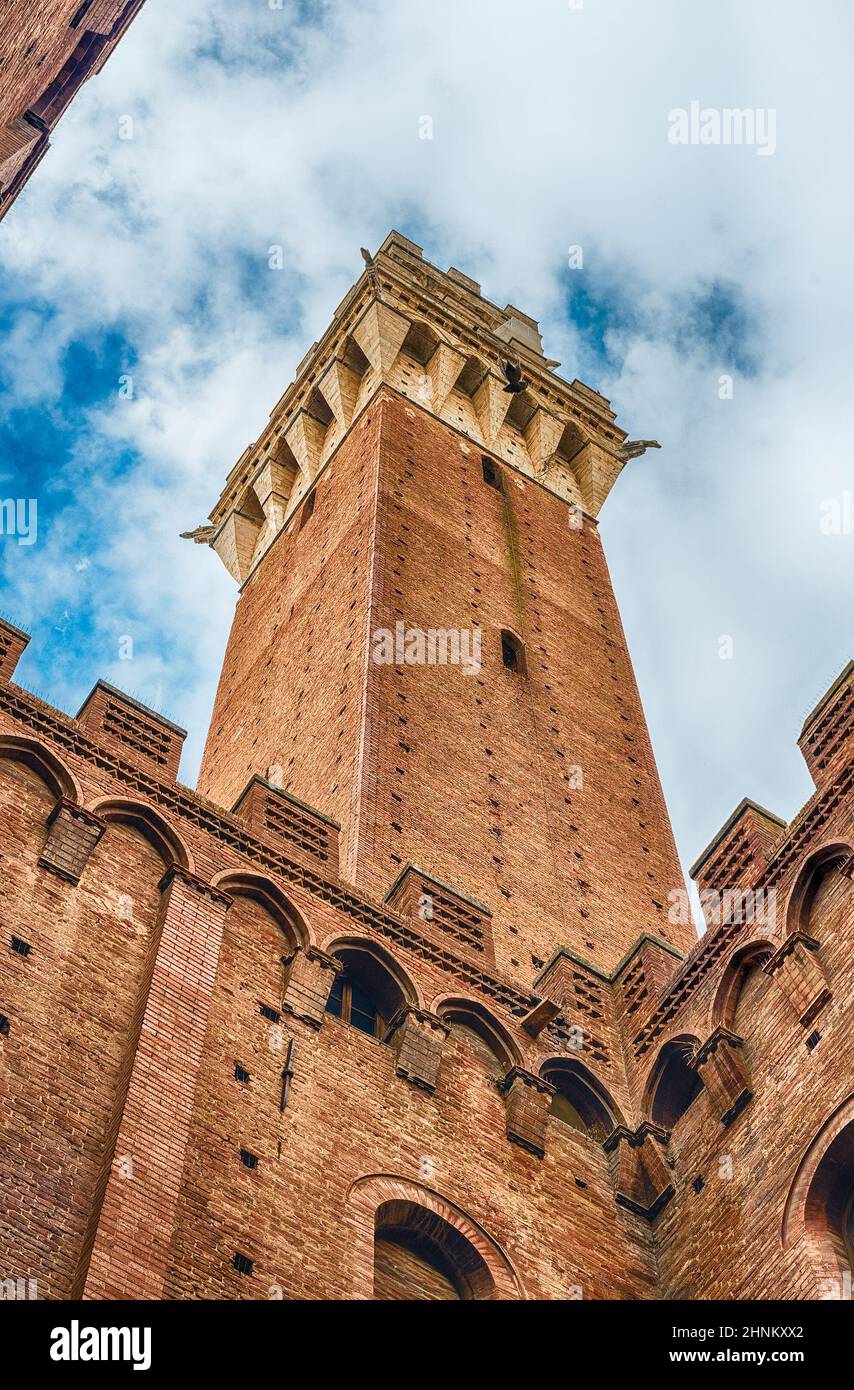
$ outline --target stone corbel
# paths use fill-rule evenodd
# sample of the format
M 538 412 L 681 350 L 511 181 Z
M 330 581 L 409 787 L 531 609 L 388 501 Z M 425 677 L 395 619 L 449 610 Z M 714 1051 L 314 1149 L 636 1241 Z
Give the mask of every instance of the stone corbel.
M 546 472 L 549 463 L 559 444 L 565 428 L 564 422 L 539 407 L 534 412 L 524 431 L 527 449 L 535 471 L 539 476 Z
M 773 976 L 782 989 L 802 1026 L 806 1028 L 833 997 L 817 953 L 820 942 L 802 932 L 793 932 L 783 943 L 763 968 L 768 974 Z
M 71 883 L 77 884 L 92 852 L 100 840 L 106 828 L 105 822 L 76 803 L 65 797 L 60 797 L 48 817 L 49 834 L 38 862 L 44 868 Z
M 291 470 L 269 458 L 263 464 L 253 481 L 252 487 L 263 511 L 271 535 L 276 535 L 283 525 L 286 511 L 293 485 L 295 469 Z
M 473 403 L 478 419 L 484 441 L 489 447 L 497 438 L 514 397 L 504 389 L 507 384 L 489 372 L 474 394 Z
M 745 1068 L 739 1053 L 744 1039 L 722 1026 L 717 1026 L 703 1045 L 699 1047 L 690 1064 L 701 1077 L 712 1108 L 726 1127 L 730 1125 L 752 1097 Z
M 284 433 L 285 442 L 293 454 L 305 479 L 309 482 L 313 480 L 319 470 L 327 427 L 301 407 Z
M 399 1010 L 392 1020 L 385 1040 L 392 1048 L 396 1057 L 395 1069 L 397 1074 L 421 1089 L 431 1092 L 435 1089 L 444 1044 L 450 1030 L 443 1020 L 435 1014 L 407 1004 Z
M 440 414 L 466 363 L 465 355 L 445 343 L 439 343 L 427 366 L 427 373 L 430 379 L 433 410 Z
M 593 517 L 597 516 L 624 465 L 601 447 L 593 443 L 587 443 L 573 458 L 570 465 L 578 483 L 585 508 Z
M 374 300 L 368 307 L 359 322 L 354 328 L 352 335 L 361 350 L 379 376 L 383 379 L 387 377 L 400 351 L 410 329 L 409 321 L 380 301 Z
M 340 359 L 334 359 L 318 383 L 318 388 L 334 415 L 342 431 L 349 429 L 354 415 L 361 383 L 359 376 Z
M 286 973 L 282 1004 L 283 1011 L 290 1013 L 315 1028 L 319 1028 L 323 1021 L 329 996 L 336 976 L 342 972 L 343 966 L 340 961 L 315 947 L 310 945 L 296 948 L 291 954 L 282 958 Z
M 548 1114 L 555 1087 L 538 1076 L 520 1067 L 512 1067 L 506 1076 L 502 1087 L 506 1103 L 506 1132 L 509 1140 L 539 1157 L 544 1156 Z
M 249 573 L 261 529 L 261 523 L 258 518 L 237 510 L 232 510 L 219 528 L 210 543 L 215 552 L 235 580 L 242 583 Z
M 651 1122 L 643 1122 L 634 1133 L 625 1126 L 617 1126 L 603 1143 L 605 1153 L 615 1153 L 617 1162 L 615 1178 L 616 1203 L 651 1222 L 660 1212 L 675 1193 L 669 1169 L 660 1150 L 669 1143 L 669 1133 Z

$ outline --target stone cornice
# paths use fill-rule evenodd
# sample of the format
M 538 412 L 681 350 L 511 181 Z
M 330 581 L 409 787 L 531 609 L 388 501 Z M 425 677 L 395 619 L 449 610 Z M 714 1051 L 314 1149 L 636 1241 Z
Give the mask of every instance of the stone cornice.
M 482 297 L 476 284 L 458 271 L 445 272 L 425 261 L 420 248 L 393 232 L 336 311 L 333 321 L 299 364 L 295 380 L 278 400 L 264 429 L 229 472 L 222 494 L 210 514 L 211 524 L 184 535 L 213 547 L 235 579 L 243 584 L 297 511 L 381 387 L 388 386 L 447 425 L 460 427 L 468 440 L 594 518 L 627 461 L 643 453 L 650 441 L 635 441 L 630 448 L 607 399 L 578 380 L 566 382 L 551 370 L 557 365 L 543 356 L 536 323 L 511 305 L 502 310 Z M 520 392 L 507 394 L 504 364 L 516 357 L 521 363 L 526 384 Z

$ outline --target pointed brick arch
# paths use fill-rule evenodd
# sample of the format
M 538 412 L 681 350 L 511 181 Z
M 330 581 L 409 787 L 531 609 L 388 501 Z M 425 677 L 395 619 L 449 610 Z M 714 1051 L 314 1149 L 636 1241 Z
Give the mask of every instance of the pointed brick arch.
M 160 855 L 167 868 L 174 863 L 191 873 L 195 872 L 193 857 L 184 840 L 157 810 L 141 802 L 108 798 L 99 801 L 87 808 L 105 822 L 115 822 L 130 825 L 146 837 Z
M 437 1220 L 432 1226 L 437 1235 L 444 1226 L 450 1229 L 448 1248 L 456 1246 L 457 1253 L 464 1248 L 469 1265 L 469 1277 L 477 1290 L 475 1298 L 502 1301 L 518 1301 L 526 1297 L 522 1284 L 506 1255 L 494 1240 L 460 1208 L 427 1186 L 394 1175 L 379 1174 L 361 1177 L 350 1188 L 347 1201 L 349 1223 L 353 1232 L 351 1263 L 353 1278 L 352 1298 L 372 1300 L 374 1292 L 374 1248 L 378 1217 L 383 1208 L 399 1213 L 416 1211 L 427 1214 L 421 1219 L 426 1221 L 431 1213 Z
M 323 949 L 326 954 L 339 958 L 361 954 L 372 959 L 389 977 L 394 986 L 400 991 L 402 1002 L 423 1009 L 424 1005 L 422 994 L 411 975 L 399 962 L 394 954 L 370 938 L 359 936 L 336 935 L 324 943 Z
M 732 1030 L 739 998 L 749 972 L 767 964 L 774 955 L 777 943 L 769 938 L 758 938 L 735 949 L 731 954 L 722 971 L 719 985 L 715 994 L 711 1011 L 710 1028 L 720 1026 Z
M 524 1065 L 525 1060 L 520 1049 L 507 1028 L 488 1007 L 478 1000 L 458 995 L 443 995 L 433 1002 L 432 1008 L 436 1014 L 450 1024 L 457 1023 L 480 1035 L 483 1040 L 491 1049 L 506 1071 Z
M 314 944 L 313 934 L 304 916 L 285 892 L 271 879 L 261 874 L 239 870 L 229 870 L 216 875 L 212 881 L 212 886 L 234 898 L 246 897 L 259 903 L 277 923 L 292 947 L 303 947 Z
M 842 869 L 845 865 L 845 870 L 851 877 L 851 867 L 854 863 L 854 848 L 847 840 L 833 839 L 817 847 L 805 861 L 797 875 L 788 899 L 784 916 L 786 937 L 802 932 L 810 936 L 809 921 L 811 906 L 818 888 L 824 876 L 834 868 Z
M 83 800 L 77 780 L 60 759 L 47 747 L 33 739 L 4 735 L 0 739 L 0 758 L 24 764 L 42 780 L 57 798 L 63 797 L 77 804 Z
M 785 1205 L 781 1231 L 783 1250 L 793 1250 L 802 1244 L 816 1278 L 815 1298 L 842 1298 L 846 1296 L 846 1277 L 852 1278 L 851 1250 L 844 1248 L 844 1237 L 838 1229 L 841 1214 L 841 1202 L 854 1186 L 854 1092 L 827 1119 L 807 1149 L 794 1176 Z

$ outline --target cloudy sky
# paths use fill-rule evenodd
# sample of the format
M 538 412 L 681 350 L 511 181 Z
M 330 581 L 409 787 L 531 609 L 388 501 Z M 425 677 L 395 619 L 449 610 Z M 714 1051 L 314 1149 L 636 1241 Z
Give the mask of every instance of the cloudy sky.
M 358 246 L 377 247 L 392 225 L 420 243 L 434 263 L 466 269 L 498 304 L 513 302 L 540 319 L 548 355 L 610 397 L 632 436 L 660 438 L 663 449 L 629 465 L 602 513 L 602 531 L 684 865 L 690 864 L 744 794 L 790 819 L 812 790 L 795 742 L 803 718 L 852 654 L 852 236 L 850 55 L 854 10 L 840 0 L 733 0 L 428 0 L 150 0 L 102 74 L 85 87 L 58 128 L 52 150 L 0 229 L 0 494 L 39 500 L 37 543 L 0 539 L 5 614 L 34 633 L 18 679 L 72 714 L 101 675 L 190 727 L 181 778 L 193 784 L 236 591 L 214 555 L 177 538 L 205 518 L 232 463 L 252 439 L 361 267 Z M 673 144 L 673 110 L 705 109 L 774 112 L 774 145 Z M 268 269 L 269 247 L 283 247 L 284 269 Z M 572 246 L 583 247 L 583 268 L 569 268 Z M 434 138 L 418 138 L 429 114 Z

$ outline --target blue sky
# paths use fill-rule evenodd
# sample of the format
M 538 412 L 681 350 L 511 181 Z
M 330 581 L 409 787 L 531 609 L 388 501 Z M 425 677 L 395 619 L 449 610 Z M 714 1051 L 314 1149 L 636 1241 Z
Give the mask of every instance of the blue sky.
M 230 466 L 254 437 L 361 267 L 358 246 L 376 247 L 393 225 L 422 244 L 431 260 L 470 272 L 497 303 L 513 302 L 540 319 L 548 354 L 611 398 L 632 437 L 658 437 L 664 448 L 628 466 L 602 514 L 602 532 L 683 861 L 689 865 L 744 794 L 791 818 L 811 791 L 795 742 L 803 717 L 851 655 L 850 601 L 854 536 L 820 531 L 822 504 L 851 490 L 851 195 L 844 177 L 852 123 L 844 54 L 851 49 L 853 15 L 829 0 L 804 9 L 792 3 L 705 3 L 537 0 L 523 8 L 510 0 L 332 1 L 270 8 L 265 0 L 150 0 L 102 74 L 80 93 L 31 184 L 0 228 L 0 469 L 3 496 L 38 498 L 38 543 L 2 539 L 3 611 L 34 634 L 18 678 L 72 713 L 101 675 L 190 728 L 181 777 L 193 784 L 236 591 L 214 556 L 177 538 L 206 517 Z M 747 147 L 675 147 L 667 141 L 668 113 L 692 102 L 777 111 L 777 151 L 768 158 Z M 283 247 L 284 270 L 268 269 L 270 246 Z M 434 118 L 433 140 L 417 138 L 422 115 Z M 583 269 L 569 268 L 568 248 L 583 246 Z M 733 378 L 732 400 L 719 397 L 721 375 Z M 733 659 L 721 660 L 721 638 L 732 637 Z

